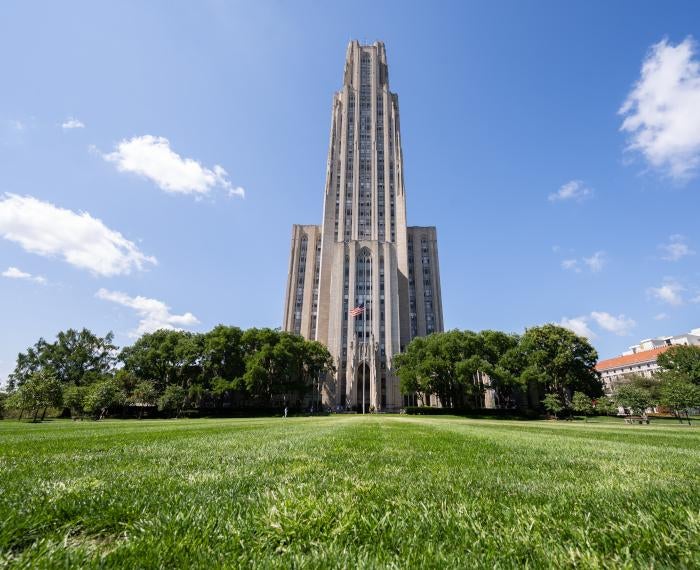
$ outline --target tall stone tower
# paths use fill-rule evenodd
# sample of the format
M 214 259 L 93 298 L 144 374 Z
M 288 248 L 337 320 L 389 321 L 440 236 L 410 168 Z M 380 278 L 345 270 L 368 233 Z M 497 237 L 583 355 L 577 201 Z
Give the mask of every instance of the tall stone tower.
M 402 395 L 393 368 L 393 356 L 401 352 L 412 338 L 443 330 L 443 321 L 436 232 L 435 227 L 407 227 L 398 96 L 389 90 L 389 76 L 384 44 L 362 45 L 353 40 L 347 50 L 342 89 L 334 95 L 333 102 L 322 225 L 293 225 L 283 329 L 324 343 L 334 357 L 337 373 L 325 381 L 322 395 L 324 404 L 334 407 L 396 411 L 403 405 L 413 403 L 413 395 Z

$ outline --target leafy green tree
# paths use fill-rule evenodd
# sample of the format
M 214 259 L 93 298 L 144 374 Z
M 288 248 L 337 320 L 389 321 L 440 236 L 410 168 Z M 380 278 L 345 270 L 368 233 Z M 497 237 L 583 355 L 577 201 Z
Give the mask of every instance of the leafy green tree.
M 157 405 L 158 395 L 156 389 L 152 382 L 148 381 L 140 381 L 134 388 L 127 402 L 134 406 L 138 407 L 139 411 L 138 415 L 139 419 L 143 417 L 143 411 L 145 407 Z
M 6 403 L 8 396 L 7 392 L 2 391 L 4 392 L 0 392 L 0 419 L 4 419 L 4 413 L 6 409 Z
M 660 390 L 660 404 L 672 410 L 678 419 L 682 422 L 682 414 L 685 413 L 688 424 L 691 424 L 689 410 L 696 408 L 700 408 L 700 386 L 678 377 L 671 377 L 662 383 Z
M 229 380 L 219 377 L 213 377 L 211 384 L 211 393 L 214 398 L 218 408 L 222 408 L 224 404 L 224 400 L 233 392 L 239 388 L 239 380 Z
M 125 371 L 134 375 L 139 380 L 145 380 L 153 383 L 158 393 L 162 394 L 166 387 L 171 384 L 177 384 L 186 389 L 196 379 L 201 376 L 202 364 L 202 349 L 203 339 L 202 335 L 183 331 L 161 329 L 141 336 L 133 345 L 124 348 L 118 358 L 123 362 Z
M 595 400 L 595 406 L 594 406 L 596 413 L 603 415 L 609 415 L 617 412 L 617 406 L 613 400 L 605 396 L 601 396 Z
M 71 384 L 72 385 L 65 386 L 63 392 L 63 404 L 69 408 L 73 417 L 82 417 L 85 410 L 85 399 L 87 394 L 88 388 L 84 386 L 78 386 Z
M 19 412 L 19 418 L 21 421 L 24 411 L 29 408 L 29 403 L 25 399 L 25 393 L 20 389 L 16 389 L 13 391 L 8 393 L 5 402 L 5 410 L 15 410 Z
M 588 417 L 593 411 L 593 407 L 591 399 L 585 394 L 577 391 L 578 392 L 574 392 L 571 403 L 572 410 L 578 413 L 583 414 L 587 421 Z
M 623 384 L 617 388 L 617 392 L 615 396 L 615 400 L 618 405 L 630 411 L 631 414 L 638 415 L 645 415 L 646 410 L 654 405 L 654 401 L 648 390 L 631 384 Z
M 185 389 L 178 385 L 172 384 L 167 386 L 164 392 L 158 401 L 158 409 L 167 413 L 173 414 L 178 418 L 185 406 L 187 397 L 187 393 Z
M 597 352 L 586 339 L 561 326 L 549 324 L 528 329 L 522 337 L 520 347 L 527 365 L 521 377 L 532 384 L 538 385 L 546 392 L 555 392 L 562 402 L 566 401 L 569 393 L 580 391 L 592 398 L 602 395 L 602 383 L 595 367 L 598 357 Z
M 628 384 L 647 391 L 654 402 L 658 401 L 660 395 L 661 379 L 660 375 L 645 375 L 636 373 L 625 375 L 620 384 Z
M 85 411 L 93 415 L 95 419 L 100 420 L 105 416 L 111 407 L 123 404 L 125 401 L 125 395 L 117 383 L 114 379 L 106 379 L 92 384 L 87 389 L 84 401 L 84 407 Z
M 671 347 L 657 357 L 657 363 L 663 370 L 674 374 L 685 381 L 700 385 L 700 347 L 696 346 L 676 345 Z
M 242 377 L 245 372 L 245 355 L 243 341 L 243 331 L 238 327 L 219 325 L 203 335 L 201 363 L 204 375 L 208 381 L 213 382 L 213 378 L 222 378 L 229 382 Z
M 556 420 L 559 414 L 565 409 L 565 407 L 559 395 L 555 393 L 547 393 L 542 401 L 542 403 L 546 410 L 552 414 Z
M 49 407 L 59 407 L 62 403 L 62 385 L 52 372 L 47 369 L 43 369 L 32 373 L 17 390 L 17 395 L 10 401 L 11 405 L 16 406 L 22 413 L 25 409 L 33 412 L 33 421 L 37 421 L 38 412 L 42 411 L 41 421 L 44 419 L 46 412 Z
M 9 377 L 10 388 L 21 386 L 33 373 L 43 370 L 49 370 L 63 384 L 86 385 L 109 373 L 114 363 L 116 347 L 113 343 L 113 336 L 111 332 L 103 337 L 98 336 L 84 327 L 82 330 L 70 329 L 58 333 L 55 342 L 51 343 L 42 338 L 25 352 L 18 355 L 15 369 Z
M 401 382 L 401 388 L 404 393 L 415 392 L 437 396 L 444 407 L 463 407 L 470 401 L 477 406 L 481 405 L 484 386 L 474 381 L 478 371 L 489 375 L 491 384 L 505 399 L 511 396 L 513 388 L 519 384 L 518 376 L 520 361 L 517 351 L 518 337 L 496 331 L 483 331 L 479 333 L 456 330 L 413 339 L 404 352 L 394 357 L 394 366 Z

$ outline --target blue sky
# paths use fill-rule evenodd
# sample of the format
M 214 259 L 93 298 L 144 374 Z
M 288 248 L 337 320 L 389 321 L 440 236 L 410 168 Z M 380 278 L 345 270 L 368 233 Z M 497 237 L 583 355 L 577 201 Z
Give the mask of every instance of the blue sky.
M 4 2 L 0 8 L 0 57 L 3 79 L 0 93 L 0 280 L 0 379 L 11 371 L 17 352 L 65 328 L 86 326 L 101 334 L 113 329 L 119 345 L 131 343 L 136 332 L 162 325 L 205 331 L 218 323 L 276 327 L 281 321 L 292 223 L 320 223 L 332 94 L 340 87 L 346 42 L 384 40 L 388 51 L 391 86 L 400 98 L 409 224 L 438 226 L 446 327 L 515 331 L 546 322 L 563 323 L 589 335 L 602 357 L 614 355 L 644 337 L 685 332 L 700 325 L 700 232 L 698 228 L 700 137 L 700 5 L 693 2 L 358 2 L 354 4 L 325 2 L 170 2 Z

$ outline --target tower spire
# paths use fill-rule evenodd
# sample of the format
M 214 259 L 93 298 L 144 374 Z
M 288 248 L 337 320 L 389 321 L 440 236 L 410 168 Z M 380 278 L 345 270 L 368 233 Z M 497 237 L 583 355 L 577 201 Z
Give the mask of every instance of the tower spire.
M 293 226 L 285 314 L 284 329 L 324 343 L 336 360 L 337 376 L 327 379 L 324 389 L 324 402 L 328 404 L 364 408 L 365 404 L 381 409 L 397 409 L 404 403 L 392 365 L 392 359 L 413 337 L 443 330 L 435 227 L 412 228 L 407 226 L 398 102 L 398 97 L 389 90 L 387 57 L 383 41 L 364 46 L 354 39 L 348 44 L 342 86 L 333 99 L 323 216 L 319 226 Z M 359 329 L 362 322 L 348 317 L 349 310 L 362 300 L 366 311 L 366 328 Z M 356 377 L 360 367 L 365 374 L 366 365 L 370 377 L 369 402 L 363 403 L 364 382 Z M 360 343 L 352 341 L 360 335 L 364 345 L 367 338 L 376 339 L 359 360 Z

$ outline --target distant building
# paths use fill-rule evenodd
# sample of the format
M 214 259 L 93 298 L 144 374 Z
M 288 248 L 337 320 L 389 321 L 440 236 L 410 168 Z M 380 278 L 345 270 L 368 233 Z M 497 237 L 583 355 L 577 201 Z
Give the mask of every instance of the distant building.
M 700 346 L 700 328 L 696 328 L 685 334 L 644 339 L 637 344 L 632 346 L 620 356 L 600 361 L 596 364 L 596 369 L 601 375 L 606 394 L 612 394 L 614 386 L 626 377 L 632 374 L 637 374 L 649 377 L 658 372 L 660 368 L 656 361 L 658 356 L 674 345 L 681 345 Z
M 673 336 L 668 336 L 645 339 L 639 342 L 639 344 L 631 346 L 628 351 L 623 352 L 623 355 L 635 354 L 639 352 L 648 351 L 657 348 L 675 345 L 683 345 L 700 346 L 700 328 L 692 329 L 689 333 Z
M 393 362 L 394 356 L 402 352 L 411 339 L 444 330 L 436 228 L 408 226 L 404 190 L 404 165 L 402 152 L 398 96 L 389 90 L 389 73 L 384 44 L 362 45 L 353 40 L 347 48 L 343 85 L 333 100 L 330 140 L 323 197 L 323 219 L 321 225 L 293 225 L 283 329 L 326 344 L 334 359 L 337 373 L 327 377 L 322 390 L 323 404 L 332 407 L 397 411 L 402 406 L 415 403 L 415 396 L 401 393 Z

